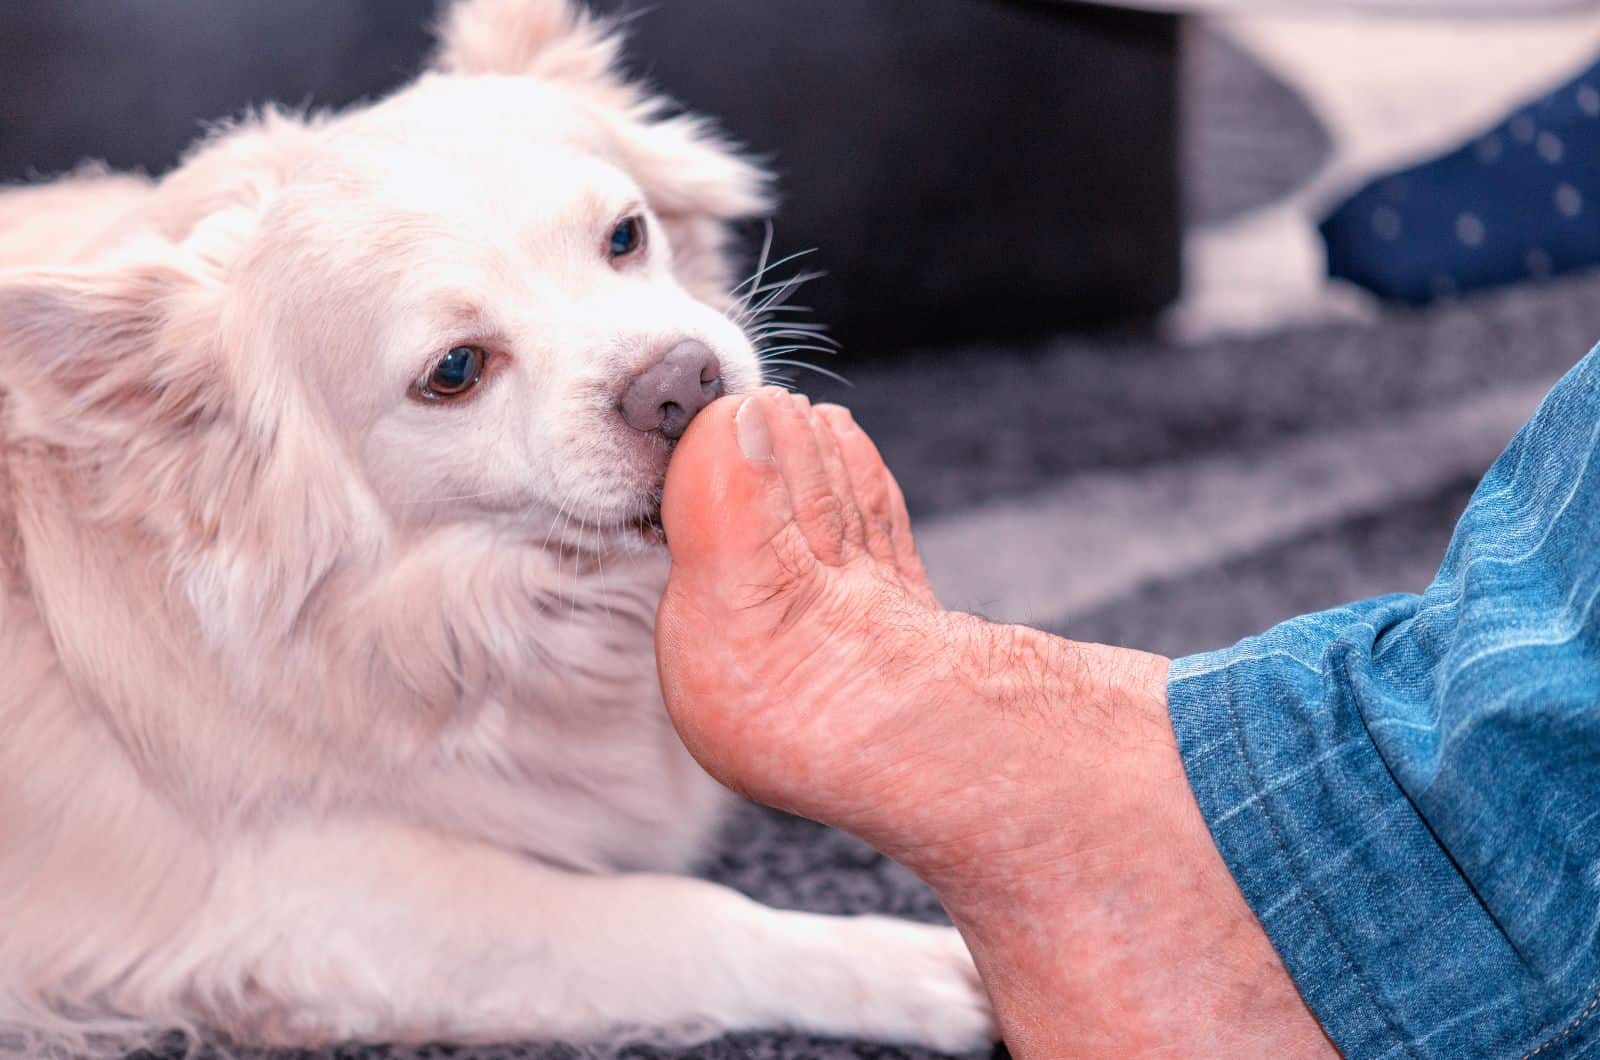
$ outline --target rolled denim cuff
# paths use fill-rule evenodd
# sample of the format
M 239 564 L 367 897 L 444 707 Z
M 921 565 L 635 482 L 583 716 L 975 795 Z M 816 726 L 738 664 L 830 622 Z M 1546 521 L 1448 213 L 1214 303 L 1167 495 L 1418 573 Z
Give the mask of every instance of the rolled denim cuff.
M 1567 1049 L 1581 1046 L 1592 1030 L 1584 1022 L 1559 1036 L 1568 1015 L 1552 1004 L 1551 990 L 1526 967 L 1386 766 L 1357 707 L 1365 663 L 1383 633 L 1416 613 L 1420 597 L 1395 595 L 1296 620 L 1226 650 L 1179 660 L 1170 670 L 1169 709 L 1192 788 L 1222 856 L 1309 1006 L 1347 1057 L 1521 1057 L 1550 1039 Z
M 1489 471 L 1463 515 L 1434 582 L 1422 596 L 1388 596 L 1292 620 L 1230 649 L 1177 661 L 1169 674 L 1170 713 L 1192 787 L 1221 853 L 1305 998 L 1337 1045 L 1354 1057 L 1557 1057 L 1600 1051 L 1600 546 L 1600 353 L 1598 347 L 1560 381 Z

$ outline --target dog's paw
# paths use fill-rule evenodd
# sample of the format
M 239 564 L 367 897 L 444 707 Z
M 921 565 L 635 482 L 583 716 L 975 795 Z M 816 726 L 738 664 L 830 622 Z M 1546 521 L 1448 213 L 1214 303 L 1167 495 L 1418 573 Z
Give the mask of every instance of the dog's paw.
M 886 1036 L 911 1042 L 940 1051 L 959 1054 L 987 1048 L 999 1038 L 989 998 L 963 939 L 955 929 L 884 920 L 882 924 L 889 929 L 876 952 L 880 958 L 864 1014 L 868 1020 L 882 1021 Z
M 797 1021 L 815 1030 L 841 1037 L 918 1045 L 948 1054 L 964 1054 L 988 1048 L 999 1038 L 990 1003 L 964 941 L 956 930 L 880 916 L 829 919 L 829 955 L 811 964 L 803 974 L 808 981 L 795 998 L 808 994 L 830 1012 L 819 1011 Z

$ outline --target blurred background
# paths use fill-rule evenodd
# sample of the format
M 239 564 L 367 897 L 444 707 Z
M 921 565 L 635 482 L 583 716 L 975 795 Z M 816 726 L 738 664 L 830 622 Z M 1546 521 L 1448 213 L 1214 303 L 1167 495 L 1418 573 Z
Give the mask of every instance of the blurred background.
M 773 224 L 773 256 L 812 250 L 775 274 L 825 270 L 790 299 L 833 328 L 842 352 L 788 351 L 850 382 L 795 368 L 793 385 L 852 406 L 902 480 L 932 575 L 946 603 L 1072 635 L 1178 655 L 1218 647 L 1300 612 L 1427 585 L 1474 484 L 1554 380 L 1600 340 L 1600 9 L 1578 0 L 1368 0 L 1362 3 L 1141 2 L 1124 7 L 1043 0 L 596 0 L 628 18 L 631 67 L 691 108 L 709 113 L 780 172 L 783 204 Z M 0 180 L 57 174 L 90 157 L 159 174 L 209 121 L 267 100 L 328 107 L 384 93 L 419 70 L 435 0 L 9 0 L 0 10 Z M 771 903 L 828 911 L 940 916 L 926 891 L 856 842 L 754 808 L 740 818 L 710 873 Z M 760 1036 L 704 1046 L 698 1057 L 911 1057 L 906 1051 Z M 567 1055 L 531 1048 L 451 1053 L 456 1056 Z M 752 261 L 766 231 L 745 232 Z

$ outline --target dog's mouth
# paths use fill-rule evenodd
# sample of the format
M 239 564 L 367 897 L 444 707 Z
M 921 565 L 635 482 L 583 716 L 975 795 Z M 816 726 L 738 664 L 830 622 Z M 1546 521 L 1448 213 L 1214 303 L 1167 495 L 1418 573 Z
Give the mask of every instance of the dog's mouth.
M 636 514 L 608 518 L 578 515 L 569 515 L 558 519 L 554 535 L 556 548 L 561 552 L 574 555 L 604 555 L 613 551 L 632 552 L 655 550 L 666 545 L 666 535 L 661 516 L 660 496 L 643 495 L 637 498 L 631 507 Z M 544 544 L 548 546 L 552 543 L 547 539 Z
M 611 524 L 603 529 L 602 537 L 614 546 L 620 546 L 625 549 L 642 547 L 653 548 L 665 546 L 666 536 L 662 522 L 659 498 L 651 498 L 645 504 L 641 513 Z
M 648 545 L 666 545 L 666 535 L 661 519 L 659 503 L 652 505 L 648 512 L 629 520 L 623 524 L 625 531 L 631 536 Z

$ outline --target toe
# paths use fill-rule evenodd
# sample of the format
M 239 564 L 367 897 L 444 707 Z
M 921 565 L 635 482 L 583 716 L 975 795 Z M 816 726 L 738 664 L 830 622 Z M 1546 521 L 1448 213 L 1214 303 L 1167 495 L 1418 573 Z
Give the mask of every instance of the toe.
M 841 564 L 846 556 L 846 500 L 837 494 L 814 430 L 808 400 L 799 395 L 776 398 L 766 406 L 775 460 L 787 491 L 795 522 L 817 559 L 834 566 Z
M 880 560 L 894 564 L 905 581 L 916 588 L 932 602 L 932 591 L 915 546 L 903 493 L 873 442 L 844 407 L 820 405 L 818 411 L 832 427 L 865 522 L 868 549 Z
M 827 425 L 835 450 L 839 455 L 862 521 L 865 545 L 876 560 L 892 564 L 897 562 L 892 540 L 891 506 L 887 486 L 889 479 L 875 445 L 855 424 L 849 412 L 840 405 L 817 405 L 816 413 Z
M 829 410 L 839 406 L 819 405 L 812 409 L 810 415 L 812 429 L 824 467 L 829 479 L 834 496 L 840 499 L 840 512 L 845 553 L 858 555 L 867 550 L 867 531 L 865 514 L 829 416 Z
M 771 427 L 774 406 L 788 399 L 777 388 L 766 388 L 751 395 L 724 397 L 697 414 L 676 449 L 667 473 L 661 515 L 675 570 L 704 570 L 713 577 L 768 559 L 765 555 L 778 548 L 787 554 L 778 558 L 787 564 L 805 561 L 808 550 L 794 532 L 794 510 L 773 453 L 775 441 Z
M 908 583 L 918 587 L 928 601 L 935 606 L 939 606 L 918 551 L 912 534 L 909 515 L 903 493 L 897 482 L 885 469 L 884 474 L 889 501 L 890 523 L 890 532 L 899 571 Z

